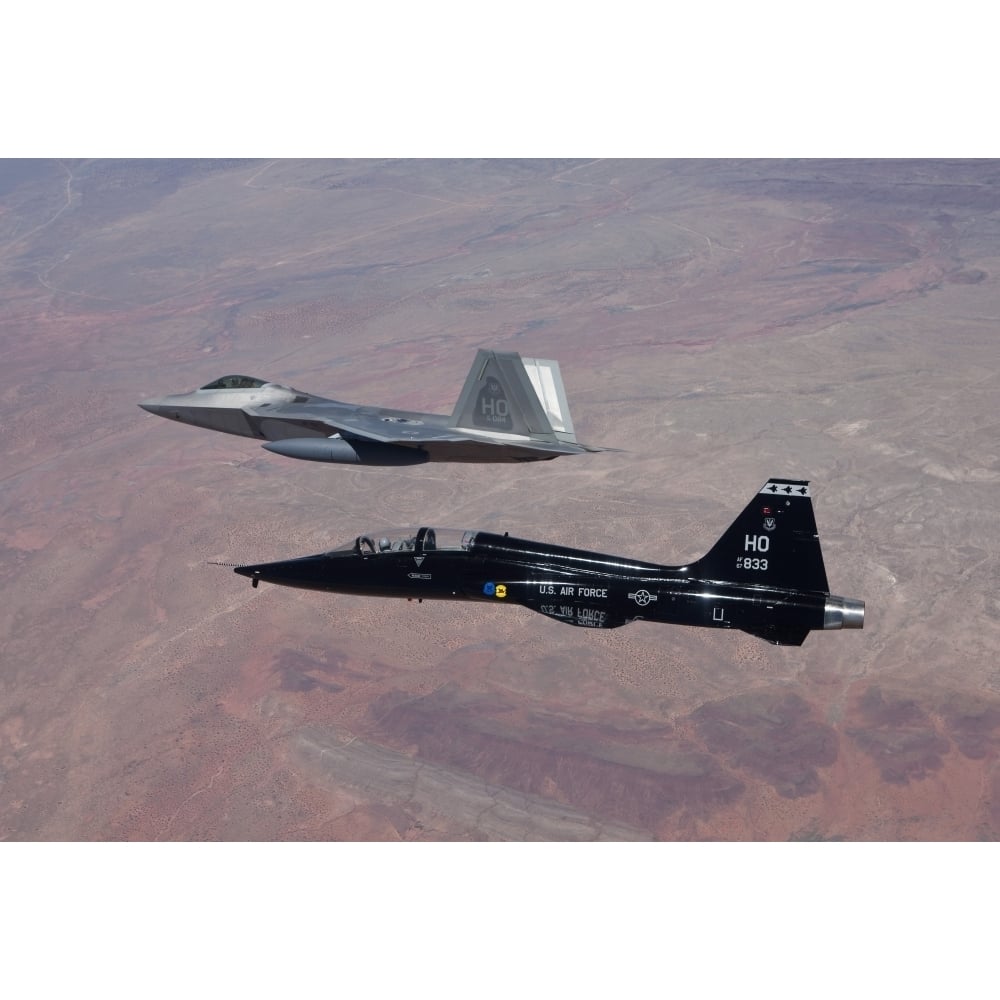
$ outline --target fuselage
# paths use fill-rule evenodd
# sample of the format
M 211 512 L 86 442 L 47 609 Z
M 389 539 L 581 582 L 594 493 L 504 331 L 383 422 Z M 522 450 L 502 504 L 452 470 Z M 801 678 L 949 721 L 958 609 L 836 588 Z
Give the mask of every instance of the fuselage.
M 529 435 L 455 426 L 452 416 L 354 404 L 313 395 L 272 382 L 241 376 L 229 376 L 192 392 L 145 399 L 138 405 L 148 412 L 184 424 L 263 441 L 267 450 L 287 457 L 338 464 L 363 464 L 393 466 L 420 464 L 429 460 L 462 463 L 543 461 L 588 450 L 585 446 L 554 440 L 542 446 Z
M 431 414 L 363 406 L 313 395 L 275 383 L 246 379 L 261 384 L 224 386 L 214 384 L 191 392 L 147 399 L 138 405 L 149 412 L 190 425 L 260 440 L 278 441 L 290 438 L 329 437 L 331 433 L 330 423 L 350 425 L 352 418 L 374 416 L 393 428 L 410 424 L 447 427 L 449 418 L 445 415 Z
M 251 579 L 300 588 L 379 597 L 456 600 L 517 604 L 573 626 L 610 629 L 637 620 L 743 630 L 775 642 L 800 643 L 810 629 L 861 627 L 864 605 L 822 593 L 719 581 L 699 577 L 696 564 L 673 567 L 484 532 L 468 532 L 423 528 L 414 532 L 359 536 L 353 544 L 327 553 L 273 563 L 239 567 L 235 570 Z

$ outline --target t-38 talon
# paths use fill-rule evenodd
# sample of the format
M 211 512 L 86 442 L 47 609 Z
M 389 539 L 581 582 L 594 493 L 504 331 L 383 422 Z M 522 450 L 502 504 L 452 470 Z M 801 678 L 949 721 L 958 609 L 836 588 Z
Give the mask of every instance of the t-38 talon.
M 801 645 L 810 630 L 861 629 L 864 623 L 864 602 L 830 595 L 808 482 L 773 478 L 766 483 L 706 555 L 686 566 L 668 566 L 479 531 L 432 528 L 365 534 L 334 551 L 284 561 L 235 567 L 235 571 L 250 578 L 255 588 L 260 581 L 307 589 L 379 597 L 460 600 L 520 605 L 564 623 L 589 628 L 615 628 L 637 620 L 704 627 L 737 629 L 779 645 Z

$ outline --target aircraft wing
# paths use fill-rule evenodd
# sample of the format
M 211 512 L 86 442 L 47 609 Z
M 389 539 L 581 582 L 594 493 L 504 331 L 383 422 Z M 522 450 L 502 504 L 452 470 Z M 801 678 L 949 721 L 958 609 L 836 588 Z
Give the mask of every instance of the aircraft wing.
M 446 425 L 447 418 L 429 414 L 410 414 L 399 411 L 339 404 L 326 405 L 314 402 L 301 406 L 284 406 L 269 419 L 282 426 L 281 436 L 289 436 L 293 428 L 300 428 L 312 434 L 321 433 L 326 436 L 340 435 L 346 439 L 360 440 L 389 444 L 411 444 L 418 447 L 426 440 L 465 440 Z

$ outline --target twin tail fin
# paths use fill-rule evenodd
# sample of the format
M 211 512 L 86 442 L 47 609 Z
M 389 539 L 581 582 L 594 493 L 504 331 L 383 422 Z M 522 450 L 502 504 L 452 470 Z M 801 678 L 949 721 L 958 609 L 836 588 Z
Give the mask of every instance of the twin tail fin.
M 499 352 L 479 349 L 452 414 L 451 426 L 482 434 L 509 434 L 530 437 L 541 442 L 577 443 L 558 362 L 553 360 L 522 358 L 517 352 Z

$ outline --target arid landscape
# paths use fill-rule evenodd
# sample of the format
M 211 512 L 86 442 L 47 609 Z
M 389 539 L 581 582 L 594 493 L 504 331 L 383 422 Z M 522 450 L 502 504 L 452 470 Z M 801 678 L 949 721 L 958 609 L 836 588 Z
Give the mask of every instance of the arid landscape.
M 0 161 L 0 510 L 0 838 L 19 841 L 188 840 L 994 840 L 1000 837 L 1000 424 L 1000 161 Z M 220 563 L 259 562 L 318 552 L 385 525 L 479 528 L 675 565 L 702 555 L 770 476 L 809 479 L 832 592 L 867 601 L 864 631 L 814 632 L 801 648 L 776 648 L 743 633 L 634 623 L 612 632 L 570 628 L 514 606 L 388 601 L 252 586 Z M 579 440 L 618 451 L 510 466 L 432 464 L 402 469 L 322 465 L 269 455 L 254 441 L 173 424 L 138 409 L 140 399 L 194 389 L 230 372 L 263 377 L 339 400 L 449 413 L 479 346 L 559 360 Z

